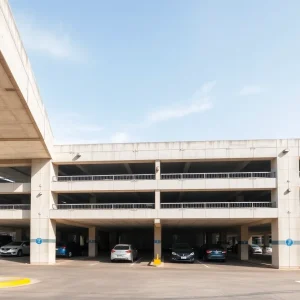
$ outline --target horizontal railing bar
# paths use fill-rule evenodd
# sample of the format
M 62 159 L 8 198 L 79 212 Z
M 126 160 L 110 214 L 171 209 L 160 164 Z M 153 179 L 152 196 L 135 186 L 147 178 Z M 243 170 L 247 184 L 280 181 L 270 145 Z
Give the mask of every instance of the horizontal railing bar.
M 52 207 L 54 209 L 154 209 L 156 204 L 152 203 L 87 203 L 85 204 L 53 204 Z
M 162 209 L 167 208 L 202 208 L 206 209 L 217 208 L 267 208 L 272 208 L 276 206 L 277 205 L 273 202 L 187 202 L 183 203 L 161 203 L 161 207 Z
M 161 174 L 161 179 L 203 179 L 208 178 L 206 179 L 221 178 L 275 178 L 275 172 L 225 172 L 221 173 L 167 173 Z M 54 176 L 52 181 L 93 181 L 110 180 L 114 181 L 119 180 L 155 180 L 155 174 L 117 174 L 115 175 L 83 175 L 61 176 Z
M 30 210 L 30 204 L 0 204 L 0 210 Z

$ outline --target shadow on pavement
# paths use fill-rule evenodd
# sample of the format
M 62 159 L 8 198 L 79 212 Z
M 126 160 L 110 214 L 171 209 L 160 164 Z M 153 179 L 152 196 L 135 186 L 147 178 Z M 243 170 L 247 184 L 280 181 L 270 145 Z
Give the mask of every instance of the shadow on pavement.
M 30 263 L 30 257 L 28 256 L 19 257 L 15 256 L 1 256 L 0 258 L 0 262 L 6 262 L 4 261 L 9 262 L 13 262 L 22 264 L 26 264 Z

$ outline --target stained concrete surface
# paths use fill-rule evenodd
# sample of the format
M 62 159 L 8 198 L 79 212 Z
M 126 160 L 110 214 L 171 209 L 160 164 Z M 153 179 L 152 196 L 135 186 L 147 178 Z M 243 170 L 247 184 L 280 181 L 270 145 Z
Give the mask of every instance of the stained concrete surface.
M 59 260 L 57 264 L 52 266 L 37 266 L 21 263 L 16 260 L 0 259 L 0 276 L 16 276 L 29 277 L 39 280 L 40 282 L 29 286 L 10 289 L 0 290 L 0 296 L 4 299 L 106 299 L 165 299 L 172 300 L 219 299 L 300 299 L 300 274 L 300 270 L 277 270 L 268 268 L 263 265 L 248 263 L 240 263 L 236 261 L 229 261 L 225 263 L 195 261 L 195 264 L 180 264 L 165 262 L 163 269 L 148 266 L 150 257 L 142 257 L 135 263 L 112 263 L 105 257 L 100 258 L 88 259 L 81 258 L 69 260 L 65 259 Z

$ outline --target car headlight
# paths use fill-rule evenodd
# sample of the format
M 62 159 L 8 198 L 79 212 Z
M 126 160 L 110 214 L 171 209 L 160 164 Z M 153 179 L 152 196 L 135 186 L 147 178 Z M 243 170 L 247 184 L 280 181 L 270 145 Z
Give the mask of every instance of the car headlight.
M 177 255 L 177 253 L 173 252 L 172 251 L 172 255 Z
M 194 252 L 190 253 L 190 256 L 193 256 L 194 254 Z

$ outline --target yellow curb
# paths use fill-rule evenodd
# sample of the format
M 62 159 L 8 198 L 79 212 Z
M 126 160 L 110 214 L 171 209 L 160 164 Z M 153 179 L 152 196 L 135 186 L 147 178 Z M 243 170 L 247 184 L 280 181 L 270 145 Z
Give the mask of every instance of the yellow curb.
M 21 278 L 19 279 L 14 279 L 10 280 L 0 281 L 0 288 L 15 287 L 26 285 L 30 284 L 31 282 L 32 281 L 28 278 Z

